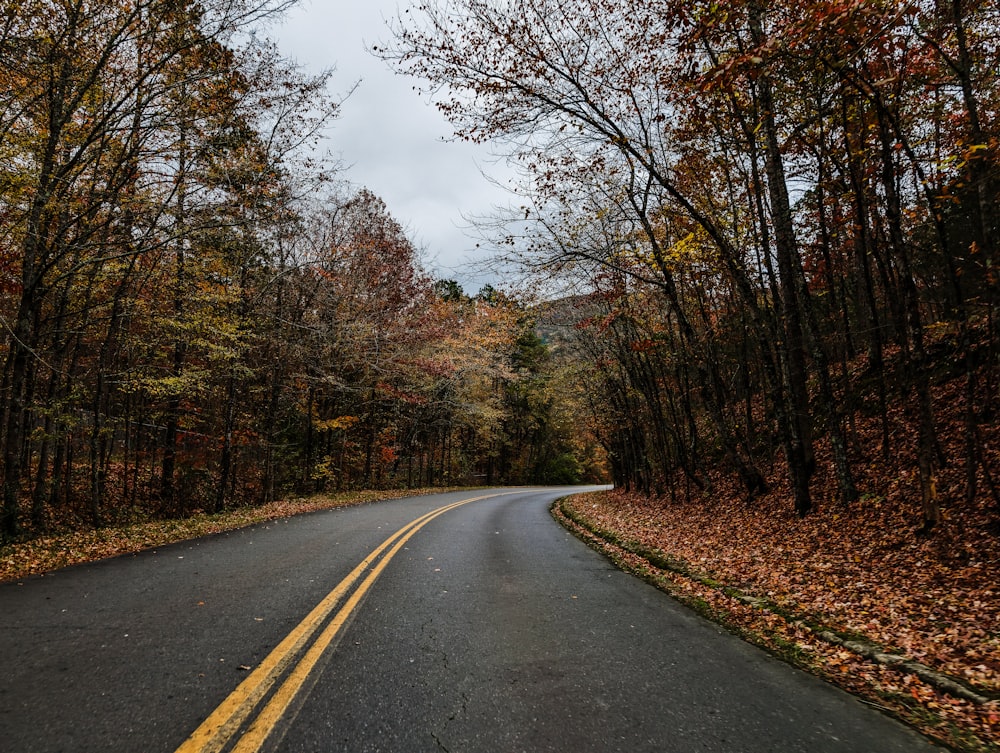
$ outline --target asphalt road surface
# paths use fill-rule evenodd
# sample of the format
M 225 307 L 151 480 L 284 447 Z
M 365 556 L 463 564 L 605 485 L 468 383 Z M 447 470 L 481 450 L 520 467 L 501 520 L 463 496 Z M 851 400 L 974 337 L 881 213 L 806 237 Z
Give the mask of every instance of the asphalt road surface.
M 620 571 L 563 530 L 548 514 L 549 505 L 567 489 L 516 489 L 445 494 L 317 513 L 0 585 L 0 749 L 6 753 L 64 751 L 68 753 L 253 751 L 514 753 L 520 751 L 706 753 L 918 753 L 937 749 L 922 737 L 820 680 L 793 669 L 690 612 L 650 586 Z

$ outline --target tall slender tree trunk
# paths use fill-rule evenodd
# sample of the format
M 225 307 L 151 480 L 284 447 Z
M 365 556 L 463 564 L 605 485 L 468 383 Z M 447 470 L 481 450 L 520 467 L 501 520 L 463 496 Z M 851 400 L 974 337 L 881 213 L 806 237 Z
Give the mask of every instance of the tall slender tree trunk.
M 221 511 L 225 508 L 227 488 L 229 488 L 233 471 L 233 434 L 235 426 L 235 407 L 237 395 L 235 375 L 231 370 L 227 380 L 227 391 L 224 409 L 223 442 L 220 455 L 219 480 L 217 485 L 214 506 L 216 513 Z
M 23 447 L 27 409 L 27 387 L 31 379 L 32 361 L 34 357 L 34 327 L 40 306 L 41 282 L 38 276 L 38 264 L 46 238 L 43 217 L 48 198 L 48 190 L 42 189 L 37 193 L 30 210 L 22 258 L 22 290 L 9 341 L 8 354 L 4 370 L 7 380 L 7 395 L 3 443 L 3 503 L 0 515 L 0 537 L 12 538 L 20 534 L 21 486 L 23 471 Z M 44 170 L 40 185 L 47 185 L 52 174 L 50 163 Z
M 984 270 L 985 302 L 991 315 L 997 304 L 1000 291 L 1000 281 L 996 280 L 997 245 L 996 234 L 998 230 L 995 186 L 1000 186 L 1000 181 L 990 170 L 995 170 L 996 142 L 989 139 L 982 125 L 979 102 L 976 93 L 973 58 L 970 52 L 962 0 L 950 0 L 949 4 L 958 52 L 958 64 L 954 69 L 960 83 L 968 121 L 968 144 L 966 148 L 965 163 L 968 180 L 974 192 L 975 201 L 971 207 L 975 246 L 969 253 L 983 258 L 980 266 Z M 971 505 L 976 497 L 979 457 L 977 436 L 979 420 L 976 409 L 977 375 L 968 318 L 961 322 L 961 336 L 964 358 L 966 385 L 965 391 L 966 501 Z M 992 346 L 998 334 L 991 328 L 988 334 Z
M 779 278 L 780 300 L 784 339 L 781 350 L 785 358 L 784 371 L 786 376 L 791 412 L 790 456 L 788 460 L 796 512 L 802 517 L 812 510 L 812 503 L 809 483 L 815 467 L 812 423 L 807 386 L 807 370 L 801 304 L 798 293 L 798 281 L 802 272 L 793 225 L 790 201 L 775 116 L 775 106 L 771 82 L 767 71 L 762 71 L 757 81 L 757 94 L 760 105 L 760 125 L 764 140 L 765 172 L 770 203 Z M 751 33 L 756 44 L 764 44 L 762 20 L 764 8 L 755 2 L 751 7 L 750 19 Z
M 940 521 L 941 515 L 936 482 L 936 468 L 937 440 L 929 384 L 930 363 L 923 345 L 923 329 L 920 323 L 919 300 L 914 276 L 904 244 L 900 260 L 903 265 L 901 275 L 908 327 L 914 346 L 915 359 L 914 368 L 918 394 L 918 440 L 917 451 L 920 482 L 922 515 L 925 529 L 930 529 Z M 906 155 L 922 187 L 929 210 L 939 248 L 944 258 L 951 300 L 949 307 L 952 313 L 964 318 L 964 298 L 949 244 L 948 232 L 933 185 L 902 128 L 897 117 L 877 92 L 870 94 L 870 99 L 885 127 L 883 142 L 891 135 Z
M 183 373 L 187 349 L 187 342 L 181 321 L 185 313 L 187 292 L 186 245 L 188 241 L 187 226 L 187 185 L 189 164 L 187 124 L 182 121 L 179 128 L 175 226 L 174 255 L 173 314 L 177 331 L 172 355 L 171 374 L 178 379 Z M 175 388 L 167 402 L 164 453 L 161 468 L 161 500 L 168 513 L 175 515 L 178 511 L 175 483 L 178 435 L 180 417 L 181 399 Z M 186 87 L 182 86 L 180 95 L 183 106 L 186 95 Z

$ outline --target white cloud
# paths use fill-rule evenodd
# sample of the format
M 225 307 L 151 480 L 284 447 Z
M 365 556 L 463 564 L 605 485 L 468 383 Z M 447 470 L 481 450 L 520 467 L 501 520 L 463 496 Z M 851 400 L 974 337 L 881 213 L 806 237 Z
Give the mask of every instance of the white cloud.
M 508 194 L 484 176 L 483 171 L 506 181 L 511 173 L 496 163 L 485 147 L 449 140 L 452 131 L 442 115 L 413 89 L 418 82 L 394 73 L 387 64 L 370 53 L 372 47 L 390 37 L 385 21 L 397 15 L 396 0 L 363 0 L 359 2 L 304 1 L 289 12 L 285 21 L 270 31 L 284 53 L 312 72 L 335 68 L 331 86 L 334 95 L 343 95 L 357 82 L 358 87 L 345 103 L 330 133 L 329 149 L 347 165 L 347 179 L 357 187 L 366 187 L 385 201 L 391 213 L 407 230 L 412 240 L 424 250 L 428 266 L 440 276 L 454 278 L 471 294 L 484 284 L 497 281 L 471 263 L 483 256 L 476 248 L 476 239 L 467 229 L 469 217 L 490 216 L 494 206 L 508 204 Z

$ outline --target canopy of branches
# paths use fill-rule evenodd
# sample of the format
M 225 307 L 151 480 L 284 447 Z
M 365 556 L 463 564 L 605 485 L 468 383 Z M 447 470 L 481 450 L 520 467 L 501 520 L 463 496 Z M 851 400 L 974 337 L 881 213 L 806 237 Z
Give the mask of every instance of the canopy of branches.
M 512 0 L 508 2 L 432 1 L 396 20 L 393 44 L 377 51 L 401 70 L 420 78 L 461 137 L 496 142 L 524 167 L 523 204 L 512 218 L 520 230 L 501 239 L 510 255 L 539 274 L 573 278 L 588 295 L 578 299 L 578 343 L 595 429 L 608 452 L 616 484 L 645 490 L 710 489 L 710 471 L 720 465 L 738 478 L 750 500 L 774 488 L 769 469 L 780 462 L 794 510 L 805 516 L 823 499 L 850 506 L 871 489 L 870 469 L 880 464 L 890 480 L 906 474 L 916 482 L 910 505 L 926 531 L 942 521 L 942 506 L 962 504 L 997 518 L 997 448 L 983 439 L 994 420 L 998 383 L 997 239 L 1000 235 L 1000 9 L 983 0 L 847 1 Z M 940 435 L 944 408 L 963 415 L 961 453 L 947 453 Z M 941 405 L 934 386 L 950 379 L 962 380 L 961 405 Z M 881 424 L 877 443 L 865 442 L 856 429 L 857 418 L 875 415 Z

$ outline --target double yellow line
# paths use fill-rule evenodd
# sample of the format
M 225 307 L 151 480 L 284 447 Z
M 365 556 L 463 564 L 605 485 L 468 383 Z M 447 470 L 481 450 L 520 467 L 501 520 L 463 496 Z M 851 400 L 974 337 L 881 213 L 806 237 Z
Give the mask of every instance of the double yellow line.
M 379 575 L 398 552 L 422 527 L 440 515 L 468 503 L 502 495 L 492 494 L 464 500 L 433 510 L 399 529 L 375 549 L 310 612 L 183 743 L 175 753 L 220 753 L 244 726 L 254 711 L 271 692 L 270 698 L 231 748 L 231 753 L 249 753 L 259 751 L 275 727 L 303 687 L 321 657 Z M 343 598 L 366 571 L 370 571 L 306 651 L 306 646 Z M 283 680 L 275 691 L 270 692 L 279 680 Z

